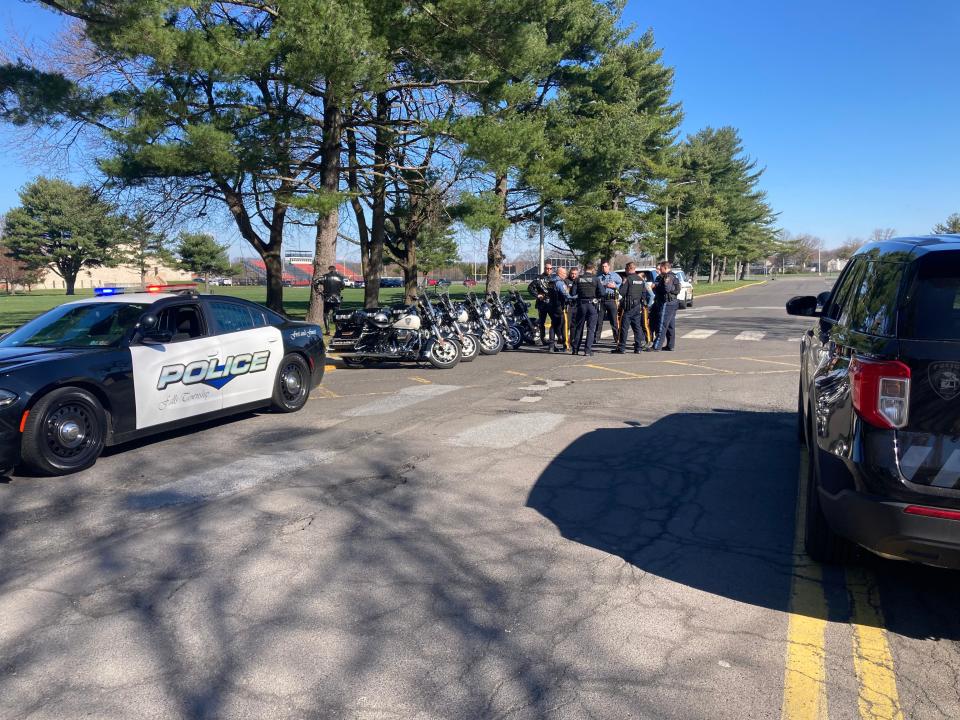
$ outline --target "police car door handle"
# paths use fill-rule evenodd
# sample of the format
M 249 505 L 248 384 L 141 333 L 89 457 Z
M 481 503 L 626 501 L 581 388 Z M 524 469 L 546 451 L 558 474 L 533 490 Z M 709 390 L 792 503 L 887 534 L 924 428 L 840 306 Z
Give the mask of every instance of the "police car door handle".
M 273 343 L 277 342 L 279 338 L 273 337 L 269 338 L 267 340 L 268 343 Z

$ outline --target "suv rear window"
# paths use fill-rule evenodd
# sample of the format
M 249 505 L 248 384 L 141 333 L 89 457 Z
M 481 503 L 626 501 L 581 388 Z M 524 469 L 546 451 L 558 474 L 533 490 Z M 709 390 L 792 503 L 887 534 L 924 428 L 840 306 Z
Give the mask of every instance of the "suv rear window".
M 848 307 L 848 315 L 846 321 L 851 330 L 874 336 L 891 337 L 895 334 L 897 311 L 897 304 L 903 273 L 903 264 L 894 262 L 867 261 L 863 272 L 856 280 Z
M 916 264 L 916 270 L 906 297 L 902 333 L 902 337 L 923 340 L 960 340 L 960 251 L 933 252 L 920 258 Z

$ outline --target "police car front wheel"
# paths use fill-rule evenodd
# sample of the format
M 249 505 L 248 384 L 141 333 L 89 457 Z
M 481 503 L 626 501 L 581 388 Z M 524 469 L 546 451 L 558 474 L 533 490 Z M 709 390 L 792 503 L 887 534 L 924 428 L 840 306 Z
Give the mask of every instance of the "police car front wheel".
M 294 354 L 289 354 L 282 359 L 276 378 L 272 404 L 273 409 L 279 412 L 294 412 L 300 410 L 306 402 L 310 393 L 311 375 L 309 368 L 301 356 Z
M 22 437 L 22 457 L 24 464 L 33 470 L 46 475 L 63 475 L 82 470 L 94 464 L 103 449 L 106 432 L 106 415 L 100 403 L 94 395 L 88 391 L 77 387 L 63 387 L 54 390 L 41 398 L 30 411 L 24 425 Z

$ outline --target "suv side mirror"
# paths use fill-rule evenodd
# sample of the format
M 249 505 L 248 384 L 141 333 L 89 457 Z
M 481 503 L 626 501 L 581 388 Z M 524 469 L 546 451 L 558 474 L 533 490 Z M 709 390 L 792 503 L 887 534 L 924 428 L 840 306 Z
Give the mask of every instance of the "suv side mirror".
M 809 317 L 817 317 L 821 314 L 818 308 L 818 298 L 813 296 L 796 296 L 787 301 L 786 306 L 786 312 L 791 315 Z
M 818 309 L 822 311 L 825 307 L 831 296 L 831 291 L 824 291 L 817 296 L 817 303 Z

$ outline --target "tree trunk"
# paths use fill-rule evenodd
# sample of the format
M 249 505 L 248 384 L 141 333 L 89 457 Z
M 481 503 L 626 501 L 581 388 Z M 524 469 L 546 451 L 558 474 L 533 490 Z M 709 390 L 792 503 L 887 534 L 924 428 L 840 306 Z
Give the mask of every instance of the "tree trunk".
M 711 252 L 710 261 L 709 274 L 709 278 L 708 282 L 712 284 L 715 282 L 715 255 Z
M 339 206 L 335 205 L 328 213 L 319 215 L 316 226 L 315 253 L 308 311 L 306 318 L 308 322 L 322 323 L 324 312 L 323 296 L 315 285 L 316 280 L 326 272 L 328 267 L 336 263 L 337 236 L 339 225 Z M 340 169 L 340 157 L 343 131 L 341 112 L 336 100 L 328 93 L 324 98 L 324 114 L 322 148 L 320 167 L 320 187 L 323 194 L 334 194 L 339 191 Z
M 719 281 L 722 282 L 726 275 L 727 271 L 727 258 L 725 255 L 722 260 L 722 264 L 719 273 Z
M 404 261 L 401 266 L 404 274 L 405 302 L 411 304 L 416 301 L 417 294 L 418 272 L 418 266 L 416 256 L 416 242 L 414 238 L 407 238 Z
M 65 273 L 63 276 L 65 283 L 66 295 L 70 296 L 75 294 L 76 273 Z
M 495 292 L 500 293 L 502 280 L 502 268 L 504 256 L 502 249 L 504 230 L 500 227 L 491 229 L 488 246 L 486 289 L 487 293 Z M 508 179 L 506 174 L 497 177 L 494 192 L 497 201 L 500 216 L 506 218 L 506 198 L 508 186 Z
M 383 267 L 383 257 L 386 226 L 386 192 L 387 184 L 385 175 L 387 167 L 387 154 L 390 142 L 390 132 L 387 128 L 391 113 L 391 104 L 385 92 L 377 95 L 376 109 L 377 125 L 374 144 L 374 177 L 371 194 L 371 224 L 366 261 L 367 265 L 364 270 L 365 284 L 365 307 L 369 309 L 377 307 L 379 303 L 379 282 Z
M 271 246 L 266 248 L 263 254 L 263 258 L 266 270 L 267 296 L 267 305 L 270 309 L 283 313 L 282 301 L 283 285 L 283 269 L 280 246 Z

